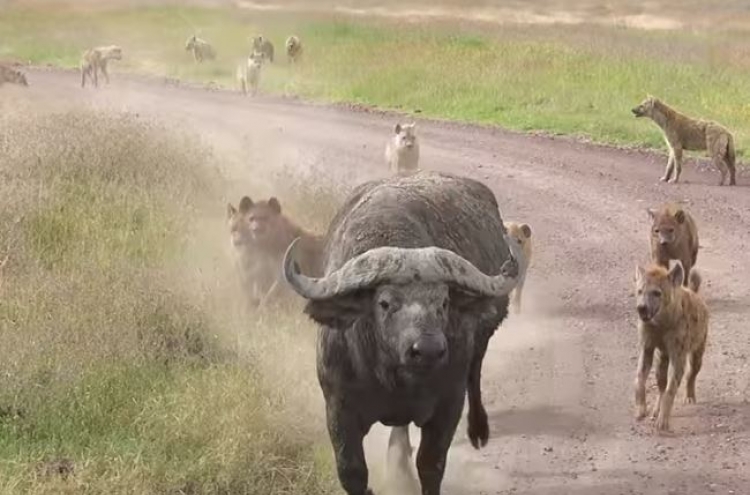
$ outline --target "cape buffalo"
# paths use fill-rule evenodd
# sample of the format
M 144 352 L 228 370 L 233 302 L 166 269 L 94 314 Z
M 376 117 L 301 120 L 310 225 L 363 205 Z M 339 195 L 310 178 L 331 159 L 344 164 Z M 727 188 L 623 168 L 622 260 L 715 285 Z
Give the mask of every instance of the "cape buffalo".
M 296 240 L 287 249 L 283 267 L 286 280 L 296 292 L 308 300 L 304 312 L 319 324 L 317 360 L 318 379 L 326 402 L 327 425 L 335 455 L 340 482 L 348 495 L 371 495 L 362 441 L 375 421 L 394 428 L 414 422 L 422 431 L 416 464 L 424 495 L 439 495 L 449 447 L 461 416 L 467 388 L 469 396 L 468 435 L 476 449 L 488 441 L 489 429 L 480 391 L 481 364 L 490 338 L 508 312 L 508 295 L 517 283 L 518 265 L 510 249 L 495 196 L 486 186 L 472 179 L 432 172 L 419 172 L 413 175 L 366 182 L 355 189 L 338 212 L 327 231 L 323 277 L 313 278 L 302 274 L 295 260 Z

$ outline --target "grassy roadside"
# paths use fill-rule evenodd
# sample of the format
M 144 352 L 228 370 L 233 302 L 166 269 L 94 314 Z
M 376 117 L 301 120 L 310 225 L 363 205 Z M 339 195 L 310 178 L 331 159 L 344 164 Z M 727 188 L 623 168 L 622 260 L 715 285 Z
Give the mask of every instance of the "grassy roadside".
M 38 112 L 33 108 L 16 109 L 0 99 L 0 260 L 9 255 L 0 286 L 0 494 L 165 494 L 326 495 L 336 492 L 320 409 L 308 407 L 320 398 L 314 379 L 314 331 L 298 310 L 254 320 L 236 309 L 240 298 L 235 289 L 232 269 L 222 252 L 224 204 L 215 200 L 225 188 L 213 152 L 194 135 L 170 130 L 162 124 L 132 114 L 83 111 Z M 286 358 L 291 352 L 296 357 L 293 366 Z
M 262 90 L 336 102 L 354 102 L 410 112 L 417 110 L 426 116 L 494 124 L 520 130 L 539 130 L 582 136 L 601 142 L 663 147 L 661 136 L 653 124 L 634 119 L 628 111 L 648 93 L 657 95 L 689 114 L 719 120 L 735 132 L 740 156 L 750 141 L 750 57 L 746 56 L 748 44 L 743 33 L 658 32 L 598 27 L 506 27 L 500 29 L 360 21 L 267 12 L 170 7 L 75 12 L 58 7 L 28 8 L 12 7 L 0 17 L 0 31 L 9 34 L 0 41 L 0 57 L 76 67 L 81 49 L 93 44 L 118 43 L 125 47 L 127 57 L 113 69 L 135 71 L 233 86 L 234 67 L 247 51 L 247 36 L 261 32 L 275 41 L 279 61 L 267 67 L 262 80 Z M 193 26 L 217 47 L 219 59 L 197 67 L 182 47 Z M 292 70 L 283 57 L 283 40 L 291 32 L 299 33 L 306 45 L 305 64 Z

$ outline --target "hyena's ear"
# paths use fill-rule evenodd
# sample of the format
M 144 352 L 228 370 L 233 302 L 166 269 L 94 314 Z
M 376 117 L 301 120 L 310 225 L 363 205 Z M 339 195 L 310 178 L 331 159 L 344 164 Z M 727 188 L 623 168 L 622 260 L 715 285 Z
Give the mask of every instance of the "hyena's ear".
M 683 210 L 678 210 L 674 215 L 675 220 L 679 223 L 681 224 L 685 222 L 685 214 Z
M 638 283 L 643 279 L 645 275 L 645 271 L 643 267 L 641 265 L 637 264 L 636 263 L 635 270 L 635 279 L 636 283 Z
M 246 196 L 243 196 L 240 201 L 239 206 L 239 211 L 243 213 L 247 213 L 253 206 L 254 204 L 250 197 Z
M 394 131 L 395 129 L 395 134 L 399 134 L 401 131 L 402 127 L 400 123 L 397 123 L 395 126 Z
M 670 270 L 668 275 L 670 280 L 675 287 L 682 285 L 684 280 L 684 269 L 681 261 L 677 260 L 673 260 L 674 263 Z
M 271 197 L 268 201 L 268 206 L 277 214 L 281 214 L 281 207 L 280 203 L 276 197 Z
M 528 224 L 524 223 L 525 224 L 521 224 L 520 228 L 522 232 L 526 238 L 530 238 L 532 234 L 531 228 Z
M 227 218 L 230 219 L 237 213 L 237 209 L 230 203 L 228 203 L 227 206 Z
M 654 220 L 657 214 L 657 210 L 653 208 L 647 208 L 647 213 L 648 211 L 649 217 L 653 220 Z

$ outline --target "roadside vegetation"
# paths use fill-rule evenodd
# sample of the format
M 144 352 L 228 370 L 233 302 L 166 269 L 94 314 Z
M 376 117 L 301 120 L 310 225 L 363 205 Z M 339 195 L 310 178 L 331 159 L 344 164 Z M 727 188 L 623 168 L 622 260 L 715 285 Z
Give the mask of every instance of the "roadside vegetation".
M 14 7 L 7 8 L 0 20 L 0 30 L 7 34 L 0 43 L 0 58 L 76 68 L 81 50 L 94 44 L 119 43 L 126 49 L 124 61 L 112 64 L 112 71 L 132 71 L 233 87 L 234 67 L 249 52 L 249 37 L 260 32 L 275 42 L 277 61 L 265 67 L 260 90 L 336 102 L 347 102 L 420 113 L 426 116 L 501 125 L 513 129 L 576 135 L 602 142 L 663 148 L 661 134 L 653 124 L 635 119 L 629 111 L 650 92 L 690 115 L 718 120 L 734 131 L 740 156 L 750 141 L 750 61 L 745 31 L 656 31 L 588 25 L 550 26 L 464 24 L 458 27 L 445 22 L 413 23 L 310 14 L 167 6 L 130 9 L 99 9 L 84 13 L 61 7 Z M 185 40 L 194 30 L 217 46 L 218 59 L 198 66 L 184 49 Z M 304 63 L 293 69 L 286 64 L 282 43 L 290 33 L 299 33 L 305 45 Z
M 240 310 L 233 272 L 223 251 L 225 204 L 217 201 L 225 187 L 212 151 L 195 136 L 170 130 L 161 124 L 129 113 L 100 113 L 87 110 L 41 113 L 25 107 L 23 112 L 3 112 L 0 117 L 0 258 L 9 257 L 2 269 L 0 293 L 0 494 L 129 494 L 134 493 L 283 495 L 336 493 L 319 408 L 308 406 L 320 400 L 314 379 L 314 329 L 298 311 L 249 317 Z

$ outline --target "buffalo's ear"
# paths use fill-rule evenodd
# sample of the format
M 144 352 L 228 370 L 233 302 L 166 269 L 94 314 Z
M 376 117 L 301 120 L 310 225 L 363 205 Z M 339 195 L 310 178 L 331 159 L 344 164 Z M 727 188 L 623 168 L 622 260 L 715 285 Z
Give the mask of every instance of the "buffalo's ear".
M 343 330 L 350 326 L 359 318 L 367 314 L 372 304 L 372 296 L 371 291 L 360 291 L 354 294 L 343 296 L 334 297 L 329 299 L 309 301 L 305 306 L 304 313 L 317 323 L 331 328 Z

